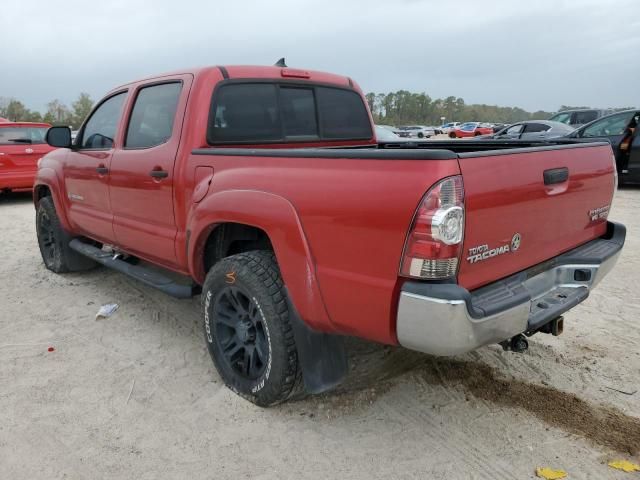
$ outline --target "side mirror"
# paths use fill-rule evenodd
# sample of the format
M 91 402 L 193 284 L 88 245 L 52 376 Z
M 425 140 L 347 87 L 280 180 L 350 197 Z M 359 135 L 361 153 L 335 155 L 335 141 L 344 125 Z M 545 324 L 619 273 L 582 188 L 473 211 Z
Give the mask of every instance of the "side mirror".
M 46 134 L 45 139 L 48 144 L 53 147 L 62 148 L 70 148 L 72 144 L 71 133 L 71 128 L 64 126 L 56 126 L 49 128 Z

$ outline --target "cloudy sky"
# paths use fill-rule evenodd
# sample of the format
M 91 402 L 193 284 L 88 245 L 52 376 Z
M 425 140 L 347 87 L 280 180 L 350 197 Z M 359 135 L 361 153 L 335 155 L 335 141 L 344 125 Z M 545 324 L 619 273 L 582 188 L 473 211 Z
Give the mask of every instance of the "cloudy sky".
M 350 75 L 366 91 L 384 92 L 401 89 L 426 92 L 433 97 L 461 96 L 466 102 L 518 106 L 531 110 L 555 110 L 562 104 L 602 107 L 640 106 L 638 83 L 640 76 L 640 0 L 538 0 L 526 2 L 510 0 L 321 0 L 104 0 L 100 2 L 81 0 L 23 0 L 3 2 L 0 15 L 0 97 L 16 97 L 33 109 L 44 110 L 46 103 L 55 97 L 69 104 L 83 90 L 96 100 L 114 86 L 144 76 L 185 67 L 218 64 L 271 64 L 284 55 L 289 65 Z

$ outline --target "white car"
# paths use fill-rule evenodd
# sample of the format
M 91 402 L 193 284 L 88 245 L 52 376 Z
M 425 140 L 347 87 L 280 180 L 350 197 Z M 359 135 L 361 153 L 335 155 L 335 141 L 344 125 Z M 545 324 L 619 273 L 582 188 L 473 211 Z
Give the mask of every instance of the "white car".
M 393 132 L 397 135 L 404 138 L 429 138 L 435 135 L 435 129 L 432 127 L 416 125 L 411 126 L 401 126 L 394 130 Z
M 439 127 L 439 129 L 443 134 L 447 134 L 447 135 L 456 128 L 460 126 L 462 122 L 449 122 Z

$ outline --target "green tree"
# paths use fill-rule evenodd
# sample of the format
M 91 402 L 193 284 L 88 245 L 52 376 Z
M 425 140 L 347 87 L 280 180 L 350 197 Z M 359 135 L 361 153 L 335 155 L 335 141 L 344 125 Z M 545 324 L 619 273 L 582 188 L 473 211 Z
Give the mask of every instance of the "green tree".
M 25 121 L 25 118 L 28 116 L 29 112 L 22 102 L 16 100 L 12 98 L 7 105 L 4 111 L 4 117 L 11 121 L 17 122 L 18 121 Z
M 72 121 L 71 123 L 74 129 L 78 129 L 82 123 L 89 114 L 93 107 L 94 103 L 89 94 L 82 92 L 76 101 L 72 103 L 73 114 L 72 115 Z

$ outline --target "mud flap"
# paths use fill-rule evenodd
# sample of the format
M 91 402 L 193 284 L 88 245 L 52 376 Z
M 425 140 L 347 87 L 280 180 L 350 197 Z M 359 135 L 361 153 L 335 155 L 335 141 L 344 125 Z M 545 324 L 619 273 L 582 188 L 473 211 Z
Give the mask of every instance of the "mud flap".
M 308 326 L 300 317 L 287 294 L 287 302 L 297 348 L 298 357 L 302 372 L 305 389 L 308 393 L 317 394 L 330 390 L 340 384 L 348 372 L 348 359 L 344 341 L 344 337 L 315 331 Z

